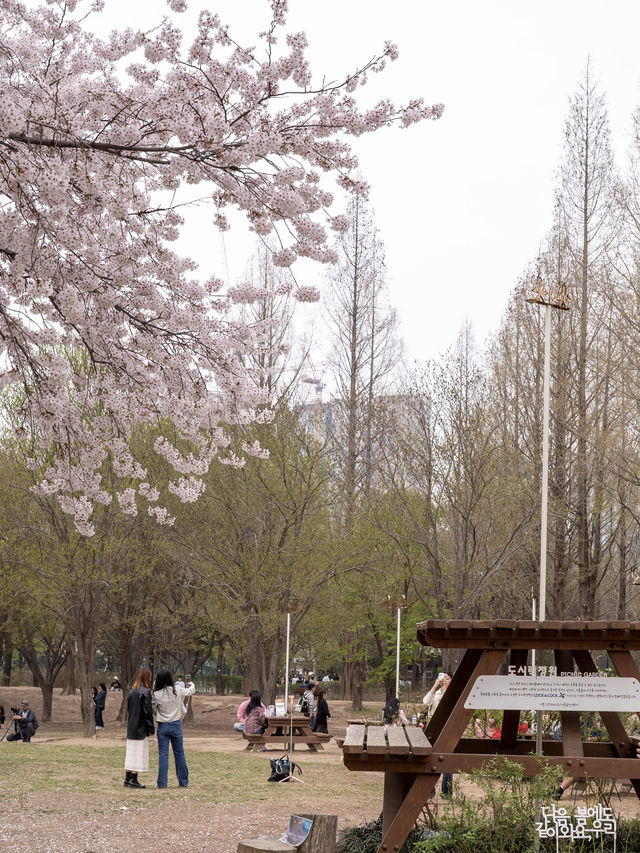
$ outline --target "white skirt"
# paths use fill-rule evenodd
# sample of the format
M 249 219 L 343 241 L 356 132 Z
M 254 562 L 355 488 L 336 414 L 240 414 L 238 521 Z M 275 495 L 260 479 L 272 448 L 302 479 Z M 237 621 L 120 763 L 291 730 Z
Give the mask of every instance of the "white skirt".
M 126 743 L 125 770 L 132 772 L 147 772 L 149 769 L 149 740 L 146 736 L 143 740 L 135 740 L 127 739 Z

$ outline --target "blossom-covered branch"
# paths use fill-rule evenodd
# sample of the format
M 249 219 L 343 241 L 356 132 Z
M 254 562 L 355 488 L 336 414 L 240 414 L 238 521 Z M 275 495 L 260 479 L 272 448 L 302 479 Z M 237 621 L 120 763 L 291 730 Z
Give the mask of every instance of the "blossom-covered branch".
M 62 495 L 64 508 L 75 515 L 78 530 L 91 534 L 91 502 L 109 500 L 98 473 L 108 457 L 117 476 L 126 481 L 118 498 L 125 513 L 135 512 L 138 501 L 150 501 L 147 473 L 132 457 L 127 441 L 136 424 L 172 420 L 179 446 L 190 445 L 193 465 L 176 448 L 158 447 L 172 465 L 180 455 L 179 472 L 197 477 L 228 443 L 220 424 L 247 422 L 269 401 L 243 366 L 242 353 L 261 345 L 262 331 L 232 319 L 218 279 L 198 280 L 195 263 L 174 250 L 183 222 L 177 198 L 184 187 L 202 186 L 209 196 L 217 228 L 227 228 L 226 207 L 244 211 L 252 230 L 263 238 L 282 228 L 275 263 L 289 268 L 300 256 L 326 263 L 334 260 L 325 229 L 339 230 L 345 223 L 329 211 L 334 200 L 322 177 L 327 173 L 348 189 L 362 189 L 352 173 L 358 164 L 347 139 L 395 123 L 404 126 L 441 115 L 442 107 L 415 100 L 400 108 L 385 99 L 372 109 L 360 110 L 354 92 L 398 53 L 392 44 L 341 82 L 315 85 L 306 55 L 305 33 L 285 34 L 286 2 L 272 0 L 273 24 L 261 37 L 261 49 L 239 47 L 215 14 L 201 12 L 194 42 L 184 49 L 181 28 L 169 17 L 148 33 L 128 29 L 101 40 L 87 28 L 88 3 L 67 0 L 30 8 L 15 0 L 0 0 L 0 389 L 18 384 L 15 418 L 48 455 L 41 490 Z M 200 488 L 192 478 L 183 479 L 172 490 L 184 500 L 196 498 Z M 184 0 L 169 0 L 173 13 L 184 11 Z M 316 298 L 312 289 L 301 287 L 299 299 Z M 156 506 L 148 508 L 159 519 L 167 516 Z

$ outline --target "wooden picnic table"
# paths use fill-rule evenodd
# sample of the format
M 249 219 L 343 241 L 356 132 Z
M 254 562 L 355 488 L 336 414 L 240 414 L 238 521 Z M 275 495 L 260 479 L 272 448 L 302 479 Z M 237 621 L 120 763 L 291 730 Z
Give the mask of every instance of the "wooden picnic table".
M 465 738 L 464 733 L 475 711 L 467 705 L 467 699 L 478 678 L 495 674 L 507 656 L 516 673 L 527 668 L 530 650 L 553 649 L 558 672 L 573 673 L 575 664 L 581 674 L 589 676 L 598 672 L 590 651 L 606 649 L 618 676 L 640 679 L 640 674 L 630 652 L 640 649 L 640 622 L 616 621 L 568 622 L 495 619 L 491 620 L 431 620 L 418 625 L 418 641 L 436 648 L 458 648 L 466 651 L 424 733 L 420 728 L 389 726 L 386 731 L 380 726 L 349 725 L 342 747 L 345 766 L 351 770 L 384 772 L 383 817 L 383 838 L 377 853 L 396 851 L 400 849 L 442 773 L 467 772 L 484 766 L 500 754 L 520 764 L 526 775 L 535 775 L 539 770 L 538 757 L 534 754 L 531 740 L 518 737 L 521 710 L 505 709 L 500 739 Z M 543 741 L 542 750 L 547 762 L 561 767 L 564 775 L 580 778 L 627 778 L 640 799 L 640 764 L 636 744 L 627 734 L 617 711 L 600 711 L 601 719 L 610 737 L 610 742 L 583 742 L 580 729 L 580 710 L 561 710 L 562 741 Z
M 246 748 L 249 751 L 257 746 L 275 744 L 279 750 L 281 745 L 288 750 L 290 746 L 294 751 L 296 744 L 305 744 L 312 753 L 323 749 L 323 744 L 329 742 L 331 735 L 313 732 L 309 725 L 309 717 L 298 714 L 293 715 L 266 717 L 267 729 L 262 735 L 243 734 L 244 739 L 249 742 Z

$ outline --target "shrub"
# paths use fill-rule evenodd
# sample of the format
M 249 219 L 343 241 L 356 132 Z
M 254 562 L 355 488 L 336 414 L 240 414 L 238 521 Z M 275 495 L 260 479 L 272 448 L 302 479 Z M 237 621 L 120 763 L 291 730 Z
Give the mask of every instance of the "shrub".
M 336 853 L 375 853 L 382 841 L 382 815 L 375 821 L 346 829 L 339 835 Z M 400 853 L 413 853 L 417 849 L 415 843 L 422 838 L 422 830 L 414 829 L 401 849 Z
M 519 763 L 498 757 L 486 765 L 484 769 L 471 772 L 470 777 L 481 789 L 484 795 L 481 802 L 470 802 L 457 786 L 437 827 L 439 831 L 432 837 L 415 845 L 412 853 L 530 853 L 533 849 L 538 802 L 548 802 L 559 783 L 561 772 L 560 768 L 550 766 L 541 758 L 539 773 L 533 777 L 525 777 L 523 768 Z

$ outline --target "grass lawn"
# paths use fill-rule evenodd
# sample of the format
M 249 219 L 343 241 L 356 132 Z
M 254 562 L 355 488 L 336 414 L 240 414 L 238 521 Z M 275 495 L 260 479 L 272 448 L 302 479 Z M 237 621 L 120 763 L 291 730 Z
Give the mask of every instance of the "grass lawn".
M 185 743 L 190 775 L 189 789 L 178 789 L 171 756 L 168 790 L 156 790 L 157 750 L 151 746 L 150 772 L 139 777 L 149 788 L 141 791 L 122 786 L 124 750 L 113 746 L 52 744 L 0 744 L 0 757 L 5 783 L 0 794 L 0 850 L 90 852 L 132 850 L 133 840 L 158 851 L 172 851 L 184 841 L 192 852 L 234 853 L 239 839 L 262 833 L 279 836 L 284 830 L 292 812 L 337 814 L 341 828 L 378 815 L 382 805 L 382 780 L 380 775 L 351 773 L 342 766 L 338 752 L 311 754 L 295 751 L 294 760 L 302 765 L 304 784 L 273 784 L 266 781 L 270 772 L 269 759 L 281 753 L 190 751 L 188 738 Z

